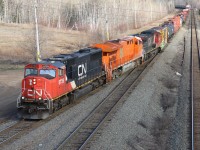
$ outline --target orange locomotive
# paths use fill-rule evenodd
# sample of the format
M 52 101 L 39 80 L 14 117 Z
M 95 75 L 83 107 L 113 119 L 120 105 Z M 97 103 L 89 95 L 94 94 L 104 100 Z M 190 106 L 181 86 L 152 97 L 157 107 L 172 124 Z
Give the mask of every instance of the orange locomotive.
M 132 68 L 138 64 L 141 64 L 143 59 L 143 46 L 141 38 L 134 36 L 128 36 L 121 39 L 109 41 L 104 43 L 99 44 L 95 44 L 94 47 L 97 47 L 102 49 L 103 56 L 102 57 L 102 62 L 105 69 L 107 73 L 107 80 L 109 81 L 118 76 L 122 73 L 126 71 L 131 68 Z

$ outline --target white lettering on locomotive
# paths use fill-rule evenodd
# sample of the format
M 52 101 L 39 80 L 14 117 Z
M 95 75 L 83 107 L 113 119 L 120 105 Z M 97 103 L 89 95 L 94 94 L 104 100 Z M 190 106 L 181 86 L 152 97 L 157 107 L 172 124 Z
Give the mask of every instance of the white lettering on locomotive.
M 39 95 L 37 96 L 42 97 L 42 89 L 37 89 L 35 90 L 29 89 L 28 88 L 27 95 L 33 97 L 31 96 Z
M 85 78 L 87 75 L 87 63 L 79 65 L 78 66 L 78 78 L 79 76 L 78 80 Z
M 59 80 L 59 85 L 64 83 L 64 78 L 63 78 Z
M 32 79 L 29 79 L 29 85 L 32 85 Z

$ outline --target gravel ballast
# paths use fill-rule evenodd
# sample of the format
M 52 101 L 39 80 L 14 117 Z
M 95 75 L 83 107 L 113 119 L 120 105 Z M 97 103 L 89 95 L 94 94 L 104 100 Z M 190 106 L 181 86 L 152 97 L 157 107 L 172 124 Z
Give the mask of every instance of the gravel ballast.
M 113 118 L 102 131 L 100 137 L 91 145 L 90 149 L 111 149 L 115 150 L 122 149 L 153 149 L 151 150 L 159 149 L 172 148 L 176 144 L 174 140 L 178 137 L 179 132 L 181 132 L 183 136 L 180 142 L 186 141 L 186 127 L 184 129 L 178 128 L 179 122 L 177 118 L 178 114 L 182 109 L 186 109 L 183 113 L 187 113 L 187 104 L 180 108 L 179 107 L 180 103 L 184 101 L 184 94 L 181 101 L 179 97 L 180 90 L 179 86 L 189 84 L 181 80 L 182 76 L 181 65 L 183 53 L 183 36 L 188 33 L 186 28 L 181 28 L 179 32 L 174 37 L 166 49 L 162 52 L 157 61 L 152 65 L 152 69 L 148 71 L 146 75 L 117 113 L 113 117 Z M 8 145 L 2 148 L 4 149 L 54 149 L 71 133 L 78 125 L 102 100 L 125 76 L 124 75 L 110 84 L 105 86 L 87 98 L 86 98 L 79 103 L 35 130 L 17 140 L 12 145 Z M 179 149 L 186 149 L 187 143 L 180 145 Z M 183 126 L 185 127 L 187 122 L 183 122 Z M 172 134 L 175 132 L 177 133 L 173 138 Z M 183 120 L 187 116 L 183 115 Z M 185 79 L 187 81 L 187 75 Z
M 94 92 L 90 93 L 88 98 L 86 98 L 63 113 L 48 122 L 42 126 L 34 130 L 28 134 L 22 137 L 18 140 L 11 144 L 11 145 L 3 147 L 3 149 L 55 149 L 66 137 L 68 135 L 72 132 L 87 115 L 102 101 L 102 99 L 106 97 L 111 91 L 125 76 L 122 76 L 122 77 L 109 84 L 108 84 Z
M 191 30 L 188 30 L 185 35 L 185 53 L 183 62 L 182 73 L 181 72 L 182 75 L 179 88 L 179 93 L 178 106 L 176 114 L 176 118 L 171 129 L 170 130 L 170 134 L 168 142 L 168 148 L 166 148 L 170 150 L 179 149 L 190 149 L 190 138 L 191 140 L 190 127 L 189 123 L 191 120 L 191 111 L 190 106 L 191 102 L 190 91 L 190 64 L 191 50 L 190 52 L 191 46 Z
M 175 119 L 178 106 L 178 90 L 181 76 L 181 66 L 183 54 L 183 36 L 188 33 L 186 28 L 181 28 L 179 32 L 175 35 L 173 39 L 168 46 L 160 56 L 157 61 L 152 67 L 152 68 L 146 75 L 139 85 L 136 88 L 121 108 L 116 114 L 111 121 L 107 126 L 102 132 L 100 138 L 91 145 L 90 149 L 114 149 L 112 150 L 121 149 L 150 149 L 154 150 L 157 149 L 165 149 L 167 145 L 168 138 L 170 134 L 170 129 Z

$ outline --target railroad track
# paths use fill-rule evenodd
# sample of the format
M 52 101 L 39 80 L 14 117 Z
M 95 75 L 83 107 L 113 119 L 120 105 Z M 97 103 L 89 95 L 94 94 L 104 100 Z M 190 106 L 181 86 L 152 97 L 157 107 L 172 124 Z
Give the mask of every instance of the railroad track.
M 107 97 L 99 104 L 83 122 L 67 137 L 66 138 L 57 148 L 57 150 L 66 149 L 71 149 L 69 150 L 76 149 L 83 149 L 89 147 L 90 143 L 97 134 L 98 137 L 98 133 L 97 133 L 104 124 L 107 121 L 111 118 L 110 116 L 116 111 L 117 105 L 118 107 L 120 103 L 123 103 L 132 92 L 142 78 L 146 70 L 152 66 L 148 64 L 153 64 L 153 62 L 157 59 L 153 58 L 150 61 L 130 72 L 128 76 L 122 80 L 118 86 L 113 89 Z
M 15 125 L 16 124 L 18 124 L 16 123 L 20 121 L 18 120 L 7 120 L 3 122 L 0 124 L 0 133 L 8 128 L 9 128 Z
M 0 146 L 2 146 L 4 144 L 8 141 L 12 140 L 16 138 L 19 138 L 19 135 L 25 131 L 27 131 L 27 129 L 31 129 L 32 126 L 34 122 L 30 121 L 21 120 L 21 121 L 19 120 L 15 120 L 17 121 L 9 121 L 2 124 L 1 125 L 2 129 L 0 131 Z
M 27 134 L 29 130 L 30 131 L 31 131 L 38 127 L 43 125 L 49 121 L 53 119 L 60 114 L 61 114 L 78 103 L 80 102 L 78 100 L 78 102 L 66 106 L 50 116 L 47 119 L 38 121 L 24 120 L 17 120 L 16 118 L 8 119 L 10 118 L 1 119 L 0 122 L 0 148 L 7 145 L 8 144 L 10 144 L 21 137 L 23 135 Z M 88 97 L 87 95 L 81 98 L 83 98 L 84 99 Z M 94 94 L 96 90 L 92 91 L 94 92 L 90 92 L 93 94 Z
M 200 66 L 200 55 L 198 41 L 197 25 L 196 24 L 195 14 L 193 10 L 192 9 L 191 18 L 191 115 L 191 128 L 191 140 L 191 146 L 192 150 L 196 150 L 200 148 L 200 107 Z

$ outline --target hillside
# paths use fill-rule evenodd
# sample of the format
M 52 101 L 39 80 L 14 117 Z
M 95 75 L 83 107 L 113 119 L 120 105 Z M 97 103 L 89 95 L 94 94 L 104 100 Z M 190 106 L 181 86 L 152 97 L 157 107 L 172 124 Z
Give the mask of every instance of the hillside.
M 28 25 L 6 24 L 0 24 L 0 58 L 1 64 L 16 63 L 26 63 L 34 61 L 33 55 L 34 56 L 35 54 L 35 40 L 34 33 L 35 33 L 34 29 L 32 25 Z M 63 53 L 68 53 L 72 50 L 78 49 L 81 47 L 86 46 L 89 42 L 88 41 L 89 35 L 86 35 L 86 33 L 77 31 L 63 30 L 59 30 L 51 28 L 44 27 L 40 27 L 40 39 L 41 53 L 43 57 L 43 58 L 48 57 L 54 54 Z
M 13 64 L 26 63 L 34 61 L 35 51 L 35 33 L 34 29 L 35 17 L 35 6 L 37 6 L 37 13 L 40 32 L 40 44 L 43 58 L 59 53 L 67 53 L 73 50 L 75 50 L 93 43 L 105 41 L 109 38 L 110 39 L 118 38 L 129 31 L 143 26 L 161 18 L 174 11 L 174 0 L 167 1 L 163 0 L 160 1 L 156 0 L 133 0 L 135 1 L 127 0 L 88 0 L 84 1 L 78 0 L 38 0 L 36 5 L 35 0 L 26 1 L 28 0 L 0 0 L 0 58 L 1 64 Z

